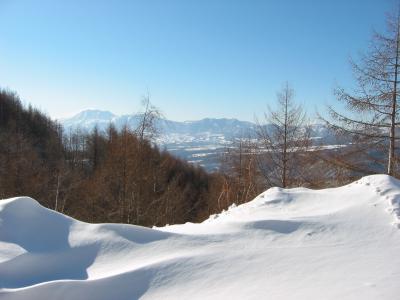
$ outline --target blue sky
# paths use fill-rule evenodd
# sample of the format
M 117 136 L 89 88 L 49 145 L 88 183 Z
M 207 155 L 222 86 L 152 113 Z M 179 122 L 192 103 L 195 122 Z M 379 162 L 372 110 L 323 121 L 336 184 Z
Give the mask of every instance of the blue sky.
M 332 91 L 336 85 L 350 86 L 353 81 L 348 59 L 366 48 L 373 29 L 384 30 L 385 15 L 393 6 L 392 0 L 228 0 L 144 0 L 140 1 L 70 0 L 0 0 L 0 87 L 15 90 L 24 101 L 31 103 L 55 118 L 68 116 L 87 108 L 106 109 L 118 114 L 138 111 L 141 97 L 149 92 L 153 103 L 160 108 L 167 118 L 175 120 L 192 120 L 207 117 L 225 117 L 253 121 L 255 113 L 260 116 L 268 104 L 273 104 L 278 91 L 286 80 L 295 88 L 296 100 L 304 104 L 311 114 L 317 108 L 322 111 L 325 103 L 335 103 Z

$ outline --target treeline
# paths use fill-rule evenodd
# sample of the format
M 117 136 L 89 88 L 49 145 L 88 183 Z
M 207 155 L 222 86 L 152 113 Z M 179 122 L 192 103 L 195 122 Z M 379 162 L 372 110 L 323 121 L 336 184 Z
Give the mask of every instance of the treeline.
M 110 126 L 106 132 L 100 132 L 96 129 L 89 134 L 77 131 L 63 134 L 61 126 L 36 109 L 23 106 L 15 93 L 2 90 L 0 96 L 0 197 L 5 198 L 24 195 L 37 199 L 42 205 L 82 220 L 93 222 L 121 222 L 148 226 L 200 221 L 230 204 L 217 202 L 224 176 L 217 174 L 207 174 L 202 168 L 194 166 L 170 155 L 167 151 L 160 150 L 150 142 L 146 133 L 150 127 L 151 110 L 147 110 L 147 114 L 136 131 L 125 127 L 121 132 Z

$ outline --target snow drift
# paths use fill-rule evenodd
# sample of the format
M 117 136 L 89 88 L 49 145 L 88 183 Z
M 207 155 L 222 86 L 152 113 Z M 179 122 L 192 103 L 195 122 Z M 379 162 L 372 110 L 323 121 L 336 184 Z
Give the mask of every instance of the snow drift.
M 234 207 L 199 224 L 186 224 L 150 229 L 137 226 L 109 224 L 86 224 L 42 207 L 33 199 L 21 197 L 0 201 L 0 299 L 228 299 L 398 299 L 400 292 L 400 181 L 384 175 L 368 176 L 344 187 L 314 191 L 302 188 L 286 189 L 272 188 L 246 204 Z

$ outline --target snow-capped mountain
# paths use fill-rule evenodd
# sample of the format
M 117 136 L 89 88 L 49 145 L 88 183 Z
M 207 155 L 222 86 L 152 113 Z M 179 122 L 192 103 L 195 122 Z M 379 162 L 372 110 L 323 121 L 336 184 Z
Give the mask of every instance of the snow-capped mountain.
M 66 130 L 79 128 L 85 130 L 89 131 L 97 125 L 101 128 L 106 128 L 109 124 L 114 122 L 117 116 L 112 113 L 108 111 L 97 110 L 93 109 L 88 109 L 77 114 L 70 118 L 59 119 L 60 122 Z

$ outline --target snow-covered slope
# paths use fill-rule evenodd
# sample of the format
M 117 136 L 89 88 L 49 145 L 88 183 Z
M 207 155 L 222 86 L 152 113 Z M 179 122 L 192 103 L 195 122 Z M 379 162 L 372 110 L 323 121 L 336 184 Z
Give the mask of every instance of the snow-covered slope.
M 287 190 L 272 188 L 247 204 L 234 207 L 199 224 L 186 224 L 150 229 L 136 226 L 107 224 L 89 224 L 80 222 L 42 207 L 31 198 L 16 198 L 0 201 L 0 299 L 237 299 L 398 299 L 400 294 L 400 232 L 399 228 L 400 182 L 383 174 L 364 178 L 350 185 L 339 188 L 315 191 L 301 188 Z

